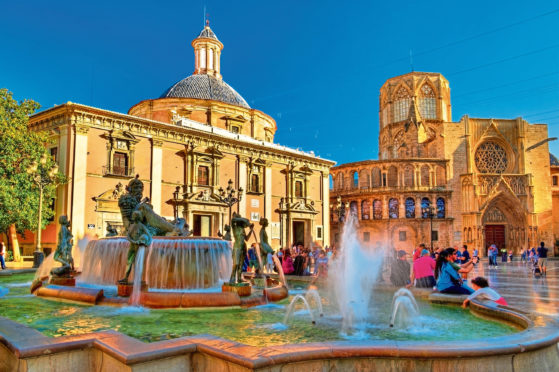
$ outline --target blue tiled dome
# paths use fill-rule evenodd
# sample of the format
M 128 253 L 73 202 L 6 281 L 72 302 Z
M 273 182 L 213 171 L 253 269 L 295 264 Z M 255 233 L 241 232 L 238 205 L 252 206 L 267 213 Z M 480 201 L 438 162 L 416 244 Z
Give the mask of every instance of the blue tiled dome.
M 178 82 L 169 88 L 160 98 L 183 98 L 206 99 L 218 101 L 248 108 L 250 107 L 241 95 L 225 82 L 210 75 L 204 74 L 194 74 Z

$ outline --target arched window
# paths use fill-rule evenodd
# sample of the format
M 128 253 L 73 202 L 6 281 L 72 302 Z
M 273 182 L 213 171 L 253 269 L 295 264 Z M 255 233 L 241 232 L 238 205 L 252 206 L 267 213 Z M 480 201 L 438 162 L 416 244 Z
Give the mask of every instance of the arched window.
M 413 166 L 409 165 L 407 165 L 404 170 L 404 185 L 407 187 L 413 187 L 414 185 L 414 170 Z
M 405 200 L 405 208 L 406 218 L 415 218 L 415 199 L 410 197 Z
M 369 186 L 370 182 L 370 176 L 367 170 L 362 170 L 359 175 L 360 184 L 360 188 L 365 189 L 371 187 Z
M 398 199 L 394 198 L 390 198 L 392 199 L 389 199 L 388 208 L 389 206 L 389 218 L 394 219 L 400 218 L 399 217 L 399 206 Z
M 398 185 L 398 172 L 397 168 L 393 165 L 391 166 L 390 166 L 387 173 L 388 179 L 388 187 L 397 187 Z
M 382 219 L 382 214 L 383 216 L 382 209 L 382 204 L 381 200 L 375 199 L 373 202 L 373 218 L 376 219 Z
M 424 164 L 421 168 L 421 186 L 429 186 L 429 175 L 430 171 L 429 166 L 425 165 Z
M 380 168 L 376 167 L 372 169 L 372 183 L 371 181 L 372 187 L 381 187 L 381 172 Z
M 421 208 L 422 218 L 429 218 L 429 208 L 431 204 L 430 199 L 426 197 L 423 197 L 421 201 Z
M 358 188 L 359 182 L 359 176 L 357 171 L 354 171 L 353 174 L 353 188 Z
M 344 177 L 343 173 L 339 173 L 337 176 L 338 186 L 337 185 L 338 190 L 343 190 L 344 186 Z
M 361 216 L 363 220 L 369 220 L 370 218 L 370 204 L 368 200 L 363 200 L 361 204 Z
M 358 209 L 358 205 L 356 201 L 351 201 L 350 204 L 350 212 L 355 215 L 357 215 Z
M 438 199 L 437 197 L 436 204 L 437 209 L 436 216 L 438 218 L 445 218 L 445 202 L 444 198 L 440 197 Z
M 394 99 L 393 110 L 393 122 L 396 122 L 404 120 L 408 118 L 411 99 L 408 90 L 401 86 L 398 90 L 396 94 Z
M 428 84 L 424 84 L 420 89 L 419 108 L 422 118 L 427 119 L 436 119 L 436 99 L 435 94 L 432 88 Z

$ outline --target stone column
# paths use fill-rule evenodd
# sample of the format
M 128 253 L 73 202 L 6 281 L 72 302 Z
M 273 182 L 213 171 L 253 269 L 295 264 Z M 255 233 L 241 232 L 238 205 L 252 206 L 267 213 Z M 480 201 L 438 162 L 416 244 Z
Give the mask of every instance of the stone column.
M 249 218 L 249 216 L 246 216 L 246 203 L 247 199 L 246 195 L 247 187 L 247 166 L 245 158 L 239 157 L 239 183 L 237 187 L 241 187 L 244 191 L 241 200 L 238 204 L 239 212 L 240 215 L 246 218 Z
M 77 124 L 74 127 L 74 165 L 72 181 L 72 192 L 73 196 L 71 222 L 72 233 L 76 243 L 78 239 L 83 238 L 85 231 L 86 194 L 87 164 L 87 157 L 88 133 L 89 127 Z
M 324 173 L 322 179 L 323 184 L 322 189 L 322 211 L 323 219 L 322 217 L 323 225 L 323 246 L 330 245 L 330 225 L 329 220 L 330 222 L 329 205 L 329 181 L 328 177 L 329 177 L 328 173 Z
M 272 168 L 271 170 L 272 163 L 266 165 L 264 176 L 264 198 L 265 196 L 264 205 L 264 215 L 270 224 L 272 223 L 272 214 L 273 210 L 272 201 Z
M 150 189 L 151 193 L 150 197 L 153 207 L 153 211 L 158 214 L 161 214 L 161 206 L 162 198 L 161 194 L 162 190 L 162 151 L 163 141 L 154 139 L 152 139 L 152 146 L 151 169 L 151 185 Z

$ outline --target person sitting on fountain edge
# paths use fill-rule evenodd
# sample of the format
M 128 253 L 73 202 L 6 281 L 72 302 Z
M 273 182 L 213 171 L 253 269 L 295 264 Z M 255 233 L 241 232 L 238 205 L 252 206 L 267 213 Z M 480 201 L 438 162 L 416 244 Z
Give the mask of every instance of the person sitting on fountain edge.
M 391 268 L 390 280 L 394 286 L 401 287 L 405 286 L 409 283 L 410 275 L 410 264 L 407 262 L 406 257 L 407 253 L 403 250 L 397 252 L 398 259 L 392 263 Z
M 485 300 L 489 301 L 493 304 L 508 306 L 507 302 L 501 295 L 491 288 L 489 286 L 487 279 L 483 277 L 476 277 L 471 281 L 473 289 L 476 291 L 463 301 L 462 307 L 466 308 L 472 299 L 476 298 L 480 300 Z
M 471 288 L 463 284 L 462 279 L 458 273 L 464 269 L 461 268 L 458 270 L 453 267 L 453 262 L 456 258 L 456 254 L 452 248 L 441 251 L 436 261 L 435 278 L 437 279 L 436 286 L 440 293 L 455 294 L 470 294 L 474 292 Z

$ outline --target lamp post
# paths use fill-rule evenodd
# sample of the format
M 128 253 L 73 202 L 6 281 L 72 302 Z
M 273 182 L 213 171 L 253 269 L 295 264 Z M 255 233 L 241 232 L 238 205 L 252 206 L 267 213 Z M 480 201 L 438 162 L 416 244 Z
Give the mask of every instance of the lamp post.
M 35 162 L 27 169 L 27 173 L 31 175 L 33 180 L 39 191 L 38 227 L 37 228 L 37 241 L 36 248 L 33 254 L 33 268 L 38 268 L 44 259 L 44 254 L 41 247 L 42 219 L 43 189 L 47 186 L 56 182 L 54 178 L 58 170 L 58 165 L 56 164 L 50 169 L 45 168 L 48 159 L 46 154 L 43 154 L 39 163 Z
M 231 225 L 232 213 L 232 206 L 237 203 L 241 201 L 242 197 L 243 189 L 244 188 L 240 187 L 236 191 L 233 187 L 233 182 L 231 179 L 228 181 L 228 185 L 225 190 L 221 187 L 219 188 L 218 193 L 219 200 L 224 203 L 229 207 L 229 225 Z
M 336 204 L 334 205 L 330 205 L 330 207 L 332 211 L 338 218 L 338 237 L 340 231 L 341 225 L 344 220 L 346 211 L 349 207 L 349 203 L 347 202 L 343 203 L 340 195 L 338 195 L 336 200 Z
M 433 206 L 429 206 L 427 207 L 422 208 L 422 213 L 427 216 L 430 220 L 430 250 L 432 254 L 433 252 L 433 219 L 435 215 Z
M 173 191 L 174 209 L 174 216 L 176 222 L 178 219 L 178 204 L 180 193 L 180 186 L 177 186 L 174 192 Z

